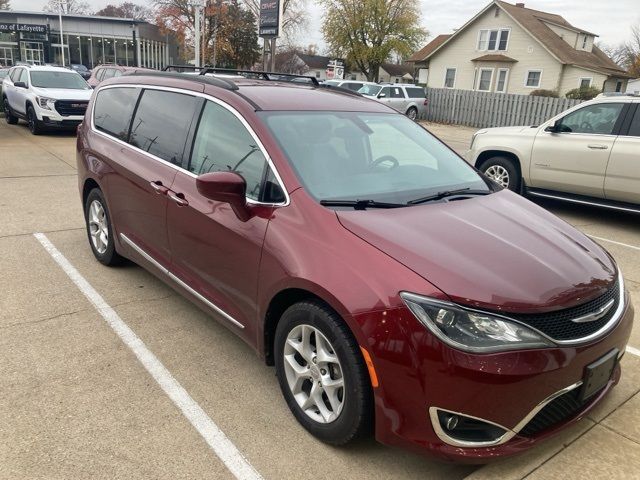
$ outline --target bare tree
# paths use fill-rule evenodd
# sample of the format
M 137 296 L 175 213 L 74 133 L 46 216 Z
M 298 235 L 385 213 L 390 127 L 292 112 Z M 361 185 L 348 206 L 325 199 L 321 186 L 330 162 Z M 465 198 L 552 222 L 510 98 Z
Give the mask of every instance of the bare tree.
M 596 45 L 602 50 L 615 62 L 623 68 L 630 74 L 635 77 L 640 77 L 640 23 L 631 27 L 631 35 L 629 40 L 618 45 L 614 46 L 603 44 Z
M 0 10 L 10 10 L 11 8 L 10 4 L 10 0 L 0 0 Z
M 90 15 L 92 14 L 92 10 L 88 2 L 80 0 L 66 0 L 66 9 L 64 9 L 64 13 L 73 14 Z M 57 0 L 49 0 L 49 2 L 43 7 L 43 11 L 47 12 L 58 13 L 61 7 Z

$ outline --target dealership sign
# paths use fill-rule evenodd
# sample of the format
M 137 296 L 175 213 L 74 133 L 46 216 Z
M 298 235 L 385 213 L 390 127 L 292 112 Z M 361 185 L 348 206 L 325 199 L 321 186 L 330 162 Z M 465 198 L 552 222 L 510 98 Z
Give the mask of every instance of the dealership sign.
M 0 23 L 0 33 L 12 33 L 19 32 L 40 33 L 47 34 L 47 26 L 45 25 L 19 24 L 21 23 Z
M 279 37 L 282 20 L 282 0 L 260 0 L 259 32 L 259 36 L 264 37 Z

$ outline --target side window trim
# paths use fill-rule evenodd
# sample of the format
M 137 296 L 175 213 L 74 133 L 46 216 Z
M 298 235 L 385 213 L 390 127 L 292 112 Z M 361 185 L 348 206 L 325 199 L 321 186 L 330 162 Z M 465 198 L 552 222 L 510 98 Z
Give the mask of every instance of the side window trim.
M 191 159 L 195 142 L 195 137 L 206 105 L 206 101 L 203 97 L 198 97 L 199 104 L 194 110 L 194 114 L 191 120 L 189 128 L 187 132 L 187 136 L 185 140 L 185 144 L 183 148 L 182 159 L 180 167 L 184 170 L 190 173 Z
M 640 104 L 636 103 L 629 103 L 624 119 L 621 123 L 619 128 L 618 135 L 623 136 L 631 136 L 630 133 L 631 127 L 636 116 L 640 118 L 640 111 L 638 108 Z
M 285 200 L 279 203 L 275 203 L 258 201 L 247 198 L 247 203 L 270 206 L 284 207 L 290 205 L 290 196 L 280 175 L 268 152 L 250 124 L 246 121 L 238 111 L 223 101 L 215 97 L 208 94 L 174 87 L 165 87 L 135 83 L 137 84 L 126 84 L 108 85 L 102 88 L 98 87 L 99 91 L 114 88 L 127 88 L 152 89 L 163 91 L 168 91 L 190 95 L 214 102 L 227 110 L 238 119 L 258 145 L 267 163 L 283 193 Z M 91 130 L 95 133 L 105 136 L 120 143 L 124 146 L 131 148 L 148 156 L 153 159 L 195 178 L 198 176 L 185 169 L 130 144 L 98 130 L 95 126 L 93 119 L 95 105 L 95 101 L 92 106 L 91 117 Z M 139 94 L 138 102 L 141 97 Z

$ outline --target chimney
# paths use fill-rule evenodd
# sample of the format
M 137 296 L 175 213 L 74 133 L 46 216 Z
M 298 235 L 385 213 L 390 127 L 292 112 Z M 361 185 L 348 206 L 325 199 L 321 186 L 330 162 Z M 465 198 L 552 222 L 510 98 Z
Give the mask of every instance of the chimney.
M 520 8 L 524 8 L 525 7 L 525 3 L 516 3 L 515 6 Z

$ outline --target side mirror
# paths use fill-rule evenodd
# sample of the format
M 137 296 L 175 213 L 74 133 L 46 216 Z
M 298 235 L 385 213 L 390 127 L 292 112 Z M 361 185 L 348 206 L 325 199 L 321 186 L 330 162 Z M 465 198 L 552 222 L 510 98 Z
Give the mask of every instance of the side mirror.
M 243 222 L 248 220 L 251 216 L 246 201 L 246 183 L 243 177 L 236 173 L 228 171 L 229 172 L 216 172 L 204 174 L 196 178 L 196 186 L 199 193 L 209 199 L 230 204 L 237 217 Z
M 24 82 L 19 81 L 14 83 L 14 86 L 18 88 L 22 88 L 26 89 L 27 88 L 27 84 Z
M 386 94 L 385 93 L 381 93 L 379 94 L 378 94 L 377 98 L 382 98 L 386 97 Z
M 558 120 L 557 120 L 551 125 L 545 128 L 545 131 L 553 133 L 557 133 L 561 132 L 561 119 L 560 119 Z

